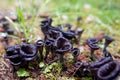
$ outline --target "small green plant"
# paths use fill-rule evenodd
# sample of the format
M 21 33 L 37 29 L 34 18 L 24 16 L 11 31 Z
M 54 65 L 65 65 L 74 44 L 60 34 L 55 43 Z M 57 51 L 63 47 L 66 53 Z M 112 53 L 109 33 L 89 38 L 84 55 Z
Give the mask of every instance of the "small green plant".
M 44 62 L 40 62 L 39 65 L 40 68 L 43 68 L 45 66 Z
M 20 68 L 17 72 L 18 77 L 25 77 L 30 76 L 29 72 L 27 72 L 24 68 Z
M 25 33 L 25 37 L 27 40 L 28 36 L 28 33 L 26 32 L 30 29 L 27 29 L 26 25 L 25 27 L 25 23 L 23 13 L 21 9 L 19 8 L 17 11 L 17 12 L 19 19 L 20 23 L 21 21 L 21 25 L 24 35 Z
M 33 78 L 30 78 L 30 77 L 25 80 L 33 80 Z
M 53 69 L 57 68 L 57 72 L 60 73 L 62 69 L 61 64 L 59 63 L 53 62 L 51 65 L 47 66 L 43 72 L 45 74 L 51 72 L 52 69 L 55 68 Z

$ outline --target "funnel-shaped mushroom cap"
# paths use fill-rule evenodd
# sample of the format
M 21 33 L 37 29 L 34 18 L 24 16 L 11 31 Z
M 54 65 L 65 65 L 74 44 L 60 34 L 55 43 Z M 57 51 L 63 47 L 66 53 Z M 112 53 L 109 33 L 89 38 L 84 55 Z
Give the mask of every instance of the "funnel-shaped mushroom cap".
M 78 56 L 80 52 L 81 51 L 77 48 L 73 48 L 72 51 L 72 55 L 74 56 Z
M 88 38 L 87 41 L 87 43 L 91 44 L 95 44 L 99 42 L 100 41 L 96 38 Z
M 109 45 L 113 40 L 114 42 L 114 39 L 113 38 L 108 36 L 104 36 L 105 40 L 105 44 Z
M 69 39 L 68 41 L 67 39 L 63 37 L 61 37 L 57 38 L 57 40 L 55 42 L 56 52 L 61 53 L 63 53 L 71 50 L 72 46 L 70 42 L 69 43 Z
M 98 68 L 114 60 L 110 57 L 105 57 L 107 58 L 103 58 L 95 62 L 90 65 L 91 68 Z
M 52 38 L 47 38 L 45 41 L 45 46 L 47 46 L 52 47 L 54 44 L 55 40 Z
M 71 31 L 66 31 L 68 32 L 62 31 L 63 36 L 68 39 L 76 38 L 75 37 L 75 33 Z
M 15 46 L 8 46 L 4 49 L 6 50 L 6 54 L 3 56 L 6 58 L 10 58 L 16 56 L 18 56 L 19 55 L 18 50 L 16 50 Z
M 51 26 L 52 22 L 52 19 L 50 18 L 46 18 L 45 20 L 41 21 L 41 25 L 42 27 L 46 27 Z
M 77 35 L 81 36 L 84 31 L 85 30 L 80 30 L 82 29 L 76 31 L 76 33 Z
M 97 46 L 98 40 L 97 38 L 88 38 L 87 41 L 88 46 L 93 50 L 95 50 L 99 49 L 99 46 Z
M 34 44 L 24 43 L 22 45 L 21 43 L 21 47 L 20 54 L 25 58 L 22 58 L 26 61 L 29 61 L 36 57 L 37 52 L 37 48 Z
M 43 21 L 41 21 L 41 26 L 40 24 L 41 28 L 41 29 L 45 36 L 46 35 L 49 33 L 50 26 L 51 28 L 52 19 L 48 18 L 47 18 Z
M 96 45 L 98 44 L 88 44 L 89 47 L 94 50 L 98 50 L 99 48 L 100 47 Z
M 14 65 L 20 65 L 22 62 L 22 57 L 18 56 L 14 56 L 14 57 L 9 58 L 11 64 Z
M 78 61 L 80 62 L 76 62 L 75 65 L 75 67 L 80 67 L 82 64 L 82 62 Z
M 72 26 L 72 25 L 68 23 L 69 24 L 67 24 L 64 26 L 68 28 L 68 30 L 71 30 Z
M 14 65 L 18 65 L 22 63 L 22 58 L 19 53 L 19 46 L 17 45 L 15 46 L 7 46 L 5 50 L 6 50 L 6 55 L 5 53 L 4 57 L 9 59 L 11 64 Z
M 44 41 L 42 40 L 37 40 L 36 45 L 38 47 L 44 46 Z
M 120 71 L 120 66 L 118 62 L 116 61 L 112 61 L 102 66 L 98 69 L 97 75 L 100 80 L 111 80 L 112 79 L 113 80 L 119 75 Z
M 50 30 L 50 34 L 49 32 L 50 38 L 56 39 L 61 36 L 62 36 L 62 33 L 59 31 L 54 30 Z

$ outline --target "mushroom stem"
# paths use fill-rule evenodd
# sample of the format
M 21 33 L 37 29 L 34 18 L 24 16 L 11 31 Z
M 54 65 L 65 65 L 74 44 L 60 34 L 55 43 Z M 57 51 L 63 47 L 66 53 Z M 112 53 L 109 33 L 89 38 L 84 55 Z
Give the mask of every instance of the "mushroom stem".
M 42 46 L 39 48 L 38 49 L 40 56 L 40 60 L 43 60 L 43 53 L 42 55 L 43 51 L 43 47 Z
M 60 56 L 59 57 L 62 68 L 62 71 L 66 70 L 65 69 L 63 57 L 63 53 L 62 53 L 58 55 Z
M 54 59 L 55 56 L 55 52 L 53 47 L 51 50 L 52 55 L 52 59 Z
M 103 51 L 107 51 L 106 48 L 107 48 L 109 44 L 106 44 L 105 42 L 104 46 Z
M 60 54 L 59 59 L 60 59 L 60 63 L 63 63 L 63 54 Z
M 96 75 L 92 75 L 92 80 L 98 80 L 97 77 L 94 76 Z
M 74 48 L 72 51 L 72 54 L 74 58 L 74 62 L 78 61 L 77 60 L 77 56 L 78 56 L 80 52 L 78 48 Z
M 108 45 L 109 44 L 105 44 L 103 49 L 103 53 L 104 57 L 112 57 L 109 51 L 106 50 L 108 49 L 106 49 Z
M 50 48 L 48 47 L 46 47 L 46 52 L 44 60 L 45 59 L 46 60 L 50 51 Z
M 11 71 L 13 74 L 16 70 L 14 65 L 12 65 L 12 69 Z
M 91 55 L 90 59 L 91 59 L 93 62 L 95 57 L 94 54 L 94 50 L 92 48 L 90 53 Z
M 77 61 L 77 57 L 75 55 L 74 57 L 74 62 L 76 62 Z

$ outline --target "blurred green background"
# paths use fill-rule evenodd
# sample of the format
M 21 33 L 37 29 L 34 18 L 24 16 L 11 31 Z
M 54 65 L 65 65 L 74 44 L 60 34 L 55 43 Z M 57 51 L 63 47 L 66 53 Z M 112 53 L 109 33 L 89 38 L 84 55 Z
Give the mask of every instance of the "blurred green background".
M 100 31 L 104 31 L 106 34 L 107 35 L 112 36 L 114 37 L 116 41 L 114 45 L 118 46 L 114 48 L 118 51 L 114 51 L 116 52 L 120 52 L 120 15 L 120 0 L 0 0 L 0 11 L 8 11 L 10 10 L 15 11 L 19 8 L 22 9 L 22 12 L 27 14 L 28 15 L 32 15 L 33 20 L 31 20 L 24 22 L 28 25 L 32 25 L 30 23 L 34 24 L 31 26 L 38 27 L 40 23 L 40 20 L 42 19 L 38 19 L 38 16 L 45 15 L 52 17 L 54 22 L 52 23 L 55 25 L 61 24 L 70 23 L 75 27 L 76 27 L 77 23 L 76 21 L 78 17 L 82 17 L 82 20 L 78 27 L 79 27 L 85 30 L 83 37 L 87 38 L 88 37 L 92 37 L 99 33 Z

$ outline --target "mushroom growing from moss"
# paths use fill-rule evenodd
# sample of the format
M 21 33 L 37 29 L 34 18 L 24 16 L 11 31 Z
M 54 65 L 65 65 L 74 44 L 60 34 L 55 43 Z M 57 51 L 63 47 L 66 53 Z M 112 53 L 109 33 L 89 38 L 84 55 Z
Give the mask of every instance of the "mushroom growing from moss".
M 6 55 L 5 53 L 4 57 L 9 59 L 11 64 L 14 65 L 18 65 L 22 63 L 22 59 L 20 55 L 19 54 L 18 50 L 16 50 L 15 46 L 7 46 L 5 50 L 6 50 Z
M 25 61 L 29 61 L 33 60 L 36 56 L 38 51 L 37 52 L 37 47 L 33 44 L 25 43 L 23 43 L 19 46 L 21 46 L 20 53 L 20 54 L 23 58 Z
M 52 38 L 47 38 L 45 41 L 45 46 L 46 52 L 44 60 L 45 58 L 46 60 L 48 55 L 51 51 L 52 55 L 52 59 L 55 53 L 54 47 L 54 43 L 56 41 Z
M 45 40 L 46 38 L 49 33 L 50 27 L 51 29 L 52 19 L 50 18 L 46 18 L 45 20 L 41 21 L 41 26 L 40 24 L 41 29 L 45 36 Z
M 60 62 L 63 63 L 63 57 L 64 53 L 65 53 L 71 50 L 72 48 L 72 46 L 70 42 L 68 42 L 70 41 L 63 37 L 58 37 L 56 41 L 55 42 L 56 51 L 55 52 L 59 54 L 60 54 Z
M 115 80 L 119 74 L 120 72 L 120 66 L 118 62 L 116 61 L 112 61 L 102 66 L 98 69 L 97 75 L 99 80 Z
M 58 37 L 63 36 L 61 32 L 54 30 L 50 30 L 50 32 L 48 36 L 49 36 L 49 38 L 57 39 Z
M 79 28 L 76 32 L 76 36 L 77 40 L 76 43 L 79 43 L 81 36 L 83 33 L 85 31 L 80 29 L 79 31 Z
M 36 45 L 40 55 L 40 60 L 43 60 L 43 53 L 44 41 L 42 40 L 37 40 Z
M 98 68 L 114 60 L 110 57 L 106 57 L 108 58 L 102 58 L 99 60 L 93 63 L 91 63 L 90 67 L 93 68 Z
M 5 53 L 4 57 L 10 60 L 10 63 L 13 67 L 13 71 L 17 70 L 14 68 L 16 67 L 22 67 L 20 66 L 24 67 L 28 67 L 28 63 L 29 65 L 28 61 L 29 62 L 34 59 L 35 59 L 36 56 L 38 51 L 36 45 L 28 43 L 24 43 L 26 42 L 23 43 L 19 45 L 10 46 L 10 45 L 6 47 L 5 51 L 7 52 Z M 26 63 L 27 61 L 27 65 Z
M 94 51 L 99 49 L 98 45 L 97 47 L 98 39 L 96 38 L 89 38 L 88 40 L 87 38 L 87 43 L 91 50 L 90 55 L 91 53 L 91 60 L 94 60 Z
M 105 40 L 103 51 L 104 56 L 106 57 L 111 56 L 110 52 L 105 49 L 109 46 L 110 43 L 114 41 L 114 39 L 113 38 L 108 36 L 104 36 Z
M 19 66 L 23 63 L 22 56 L 20 56 L 19 51 L 18 47 L 19 49 L 20 46 L 19 45 L 13 46 L 8 45 L 5 49 L 6 53 L 4 54 L 4 58 L 5 58 L 9 59 L 10 63 L 12 66 L 12 71 L 13 73 L 16 69 L 15 66 Z
M 77 57 L 80 53 L 80 50 L 78 48 L 74 48 L 71 50 L 73 57 L 74 55 L 74 61 L 76 62 L 77 61 Z

